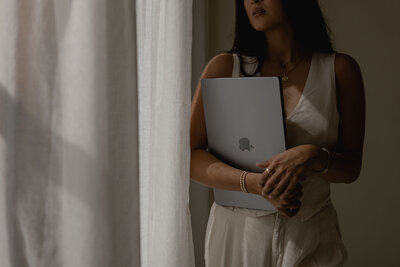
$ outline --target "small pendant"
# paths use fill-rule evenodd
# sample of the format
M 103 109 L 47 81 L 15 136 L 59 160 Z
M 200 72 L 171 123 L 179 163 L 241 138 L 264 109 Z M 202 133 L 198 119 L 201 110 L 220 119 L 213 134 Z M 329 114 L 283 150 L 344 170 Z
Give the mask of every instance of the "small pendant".
M 290 78 L 286 75 L 285 75 L 283 76 L 282 77 L 282 81 L 288 81 L 289 79 Z

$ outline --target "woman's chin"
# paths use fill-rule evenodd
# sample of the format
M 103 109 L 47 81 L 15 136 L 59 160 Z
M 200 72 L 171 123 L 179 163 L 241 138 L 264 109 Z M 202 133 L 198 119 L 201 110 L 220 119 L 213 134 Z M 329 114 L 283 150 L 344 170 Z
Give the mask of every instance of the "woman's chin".
M 271 25 L 263 23 L 255 23 L 251 25 L 253 26 L 252 27 L 257 31 L 268 31 L 271 27 Z
M 285 24 L 281 22 L 263 21 L 253 21 L 251 24 L 252 26 L 256 31 L 265 32 L 273 30 L 279 27 L 286 27 L 286 26 L 290 27 L 289 24 Z
M 265 26 L 253 26 L 253 27 L 256 31 L 263 32 L 267 31 L 269 28 Z

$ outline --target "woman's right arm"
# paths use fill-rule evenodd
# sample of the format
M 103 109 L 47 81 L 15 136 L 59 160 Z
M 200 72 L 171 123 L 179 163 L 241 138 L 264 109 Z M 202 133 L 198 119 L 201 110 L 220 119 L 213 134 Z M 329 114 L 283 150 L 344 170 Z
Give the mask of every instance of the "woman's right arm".
M 192 179 L 206 186 L 214 188 L 237 191 L 241 191 L 239 180 L 242 170 L 233 167 L 221 161 L 206 150 L 207 148 L 207 137 L 204 114 L 201 87 L 201 80 L 204 78 L 217 78 L 232 77 L 233 59 L 232 55 L 227 53 L 223 53 L 212 58 L 205 68 L 200 78 L 192 101 L 190 123 L 190 144 L 191 148 L 190 175 Z M 255 179 L 251 179 L 250 172 L 247 176 L 246 183 L 249 192 L 257 194 L 261 193 L 261 188 L 250 183 Z

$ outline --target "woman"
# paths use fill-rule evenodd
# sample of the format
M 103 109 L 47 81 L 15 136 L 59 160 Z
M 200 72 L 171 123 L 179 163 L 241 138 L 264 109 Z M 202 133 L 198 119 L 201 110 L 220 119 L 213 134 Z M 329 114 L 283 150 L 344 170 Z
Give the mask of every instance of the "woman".
M 243 191 L 239 181 L 244 176 L 248 192 L 262 196 L 276 207 L 278 212 L 262 211 L 242 208 L 221 206 L 214 203 L 211 209 L 206 233 L 205 250 L 206 266 L 341 266 L 348 256 L 342 241 L 336 211 L 330 200 L 330 183 L 352 183 L 360 176 L 365 124 L 365 97 L 361 73 L 358 65 L 352 57 L 333 51 L 326 25 L 316 0 L 236 0 L 236 29 L 234 45 L 230 52 L 220 54 L 210 60 L 200 79 L 206 78 L 256 76 L 282 76 L 285 118 L 287 133 L 287 150 L 256 165 L 266 169 L 263 173 L 247 173 L 226 164 L 207 152 L 207 141 L 200 81 L 193 99 L 191 118 L 191 178 L 209 187 L 231 190 Z

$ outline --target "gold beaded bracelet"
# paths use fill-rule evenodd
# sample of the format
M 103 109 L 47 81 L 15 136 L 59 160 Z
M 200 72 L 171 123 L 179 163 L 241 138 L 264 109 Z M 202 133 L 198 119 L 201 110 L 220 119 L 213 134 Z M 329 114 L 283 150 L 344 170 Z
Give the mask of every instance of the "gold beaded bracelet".
M 249 173 L 247 171 L 243 171 L 241 174 L 240 179 L 240 185 L 242 192 L 248 193 L 248 192 L 245 179 L 246 179 L 246 175 Z

